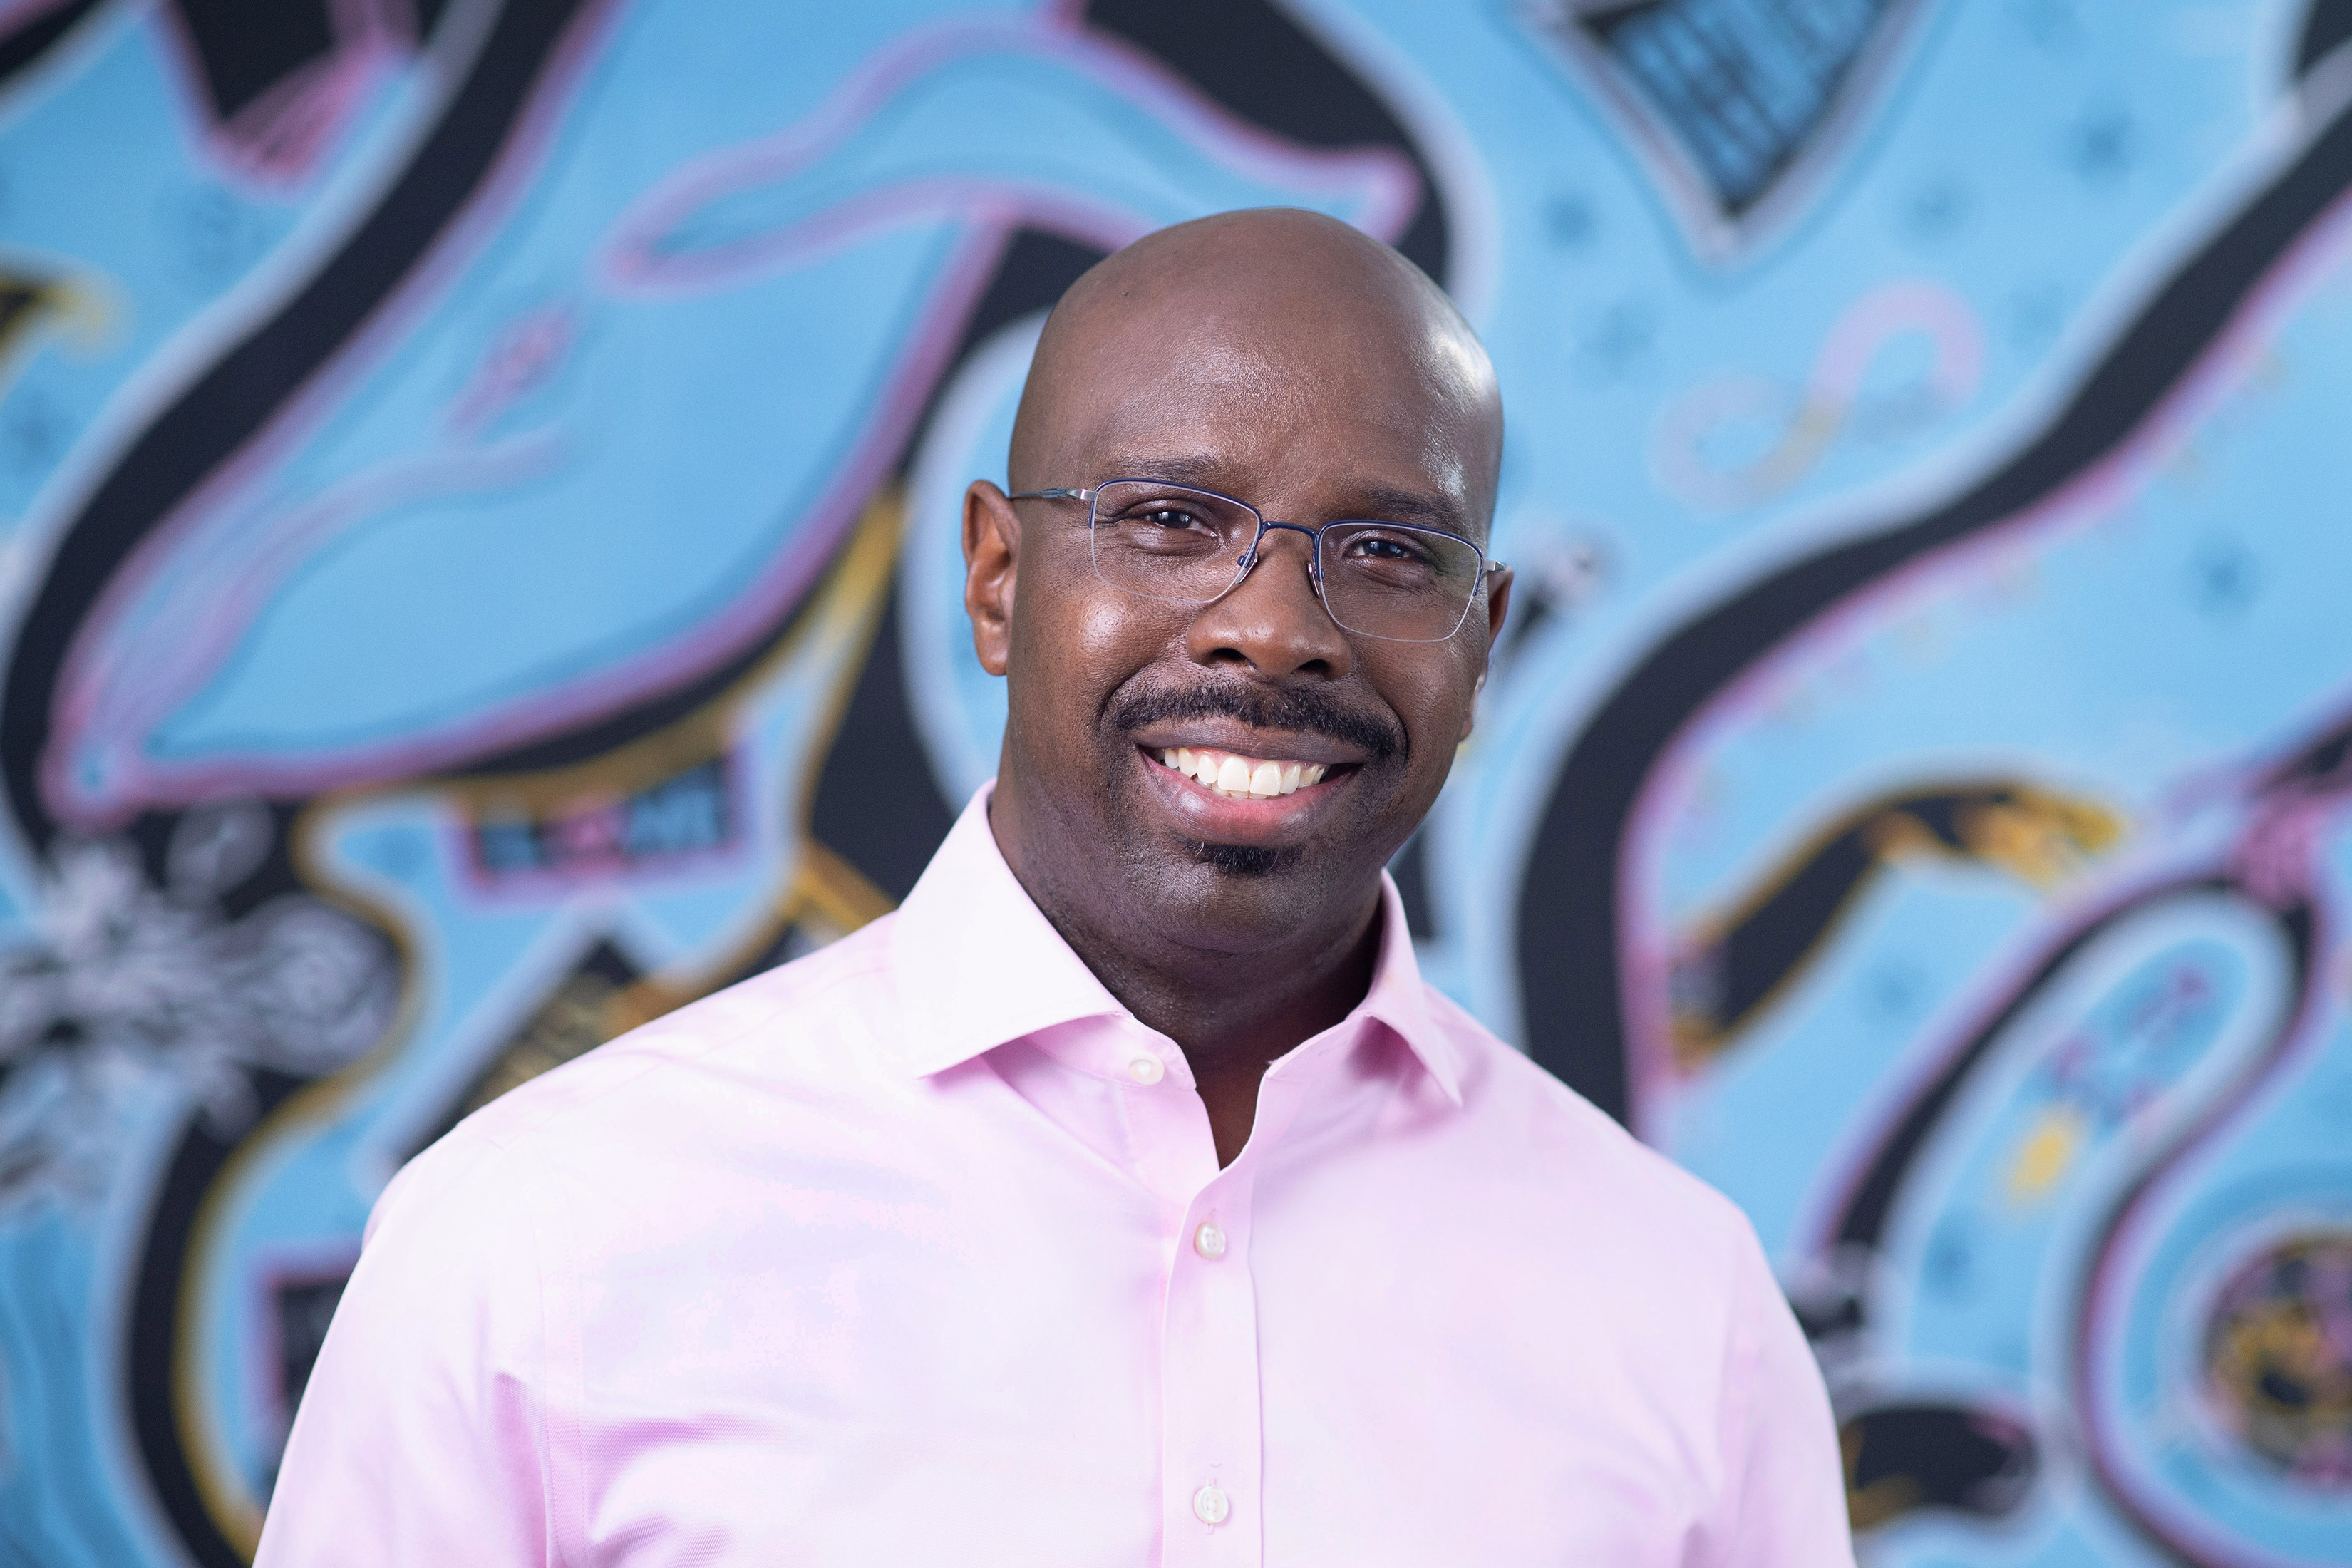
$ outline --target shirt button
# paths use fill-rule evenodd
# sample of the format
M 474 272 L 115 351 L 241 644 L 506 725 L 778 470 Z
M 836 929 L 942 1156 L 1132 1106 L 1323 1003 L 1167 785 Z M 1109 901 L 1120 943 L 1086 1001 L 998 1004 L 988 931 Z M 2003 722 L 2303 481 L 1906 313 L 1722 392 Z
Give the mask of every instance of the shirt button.
M 1226 1495 L 1214 1484 L 1202 1487 L 1192 1499 L 1192 1507 L 1196 1516 L 1204 1523 L 1213 1526 L 1220 1524 L 1230 1515 L 1230 1501 Z
M 1205 1258 L 1213 1260 L 1223 1257 L 1226 1250 L 1226 1237 L 1221 1228 L 1213 1222 L 1204 1222 L 1197 1228 L 1193 1242 L 1196 1251 Z
M 1129 1075 L 1139 1084 L 1147 1087 L 1159 1083 L 1164 1076 L 1165 1068 L 1163 1062 L 1155 1055 L 1139 1055 L 1129 1063 Z

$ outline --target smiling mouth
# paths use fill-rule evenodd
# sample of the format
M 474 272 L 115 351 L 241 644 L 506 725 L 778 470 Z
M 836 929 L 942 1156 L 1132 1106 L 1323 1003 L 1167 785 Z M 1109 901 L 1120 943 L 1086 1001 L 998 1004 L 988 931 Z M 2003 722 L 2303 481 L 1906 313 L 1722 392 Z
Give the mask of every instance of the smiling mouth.
M 1148 753 L 1170 769 L 1189 777 L 1218 794 L 1235 799 L 1271 799 L 1321 782 L 1328 769 L 1327 764 L 1258 759 L 1216 750 L 1180 747 L 1161 749 Z

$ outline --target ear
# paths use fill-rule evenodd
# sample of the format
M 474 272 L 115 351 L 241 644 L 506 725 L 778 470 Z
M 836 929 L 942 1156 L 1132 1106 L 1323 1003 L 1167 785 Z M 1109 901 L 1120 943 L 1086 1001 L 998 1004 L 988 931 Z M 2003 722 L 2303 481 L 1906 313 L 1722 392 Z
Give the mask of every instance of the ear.
M 975 650 L 982 666 L 991 674 L 1003 677 L 1008 668 L 1021 522 L 1005 493 L 991 481 L 978 480 L 970 485 L 965 497 L 962 524 L 962 547 L 968 568 L 964 602 L 972 625 Z
M 1486 683 L 1492 654 L 1507 619 L 1513 579 L 1511 569 L 1506 565 L 1498 568 L 1491 576 L 1487 588 L 1488 601 L 1487 629 L 1474 687 L 1474 700 L 1470 710 L 1465 715 L 1459 741 L 1467 741 L 1475 722 L 1475 698 Z

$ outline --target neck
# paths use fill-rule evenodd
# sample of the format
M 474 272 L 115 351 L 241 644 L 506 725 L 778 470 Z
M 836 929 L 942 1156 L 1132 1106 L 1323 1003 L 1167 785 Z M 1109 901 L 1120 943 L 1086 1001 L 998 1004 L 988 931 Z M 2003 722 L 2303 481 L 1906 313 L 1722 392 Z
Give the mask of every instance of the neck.
M 1260 1081 L 1271 1062 L 1347 1016 L 1369 992 L 1377 963 L 1381 928 L 1378 876 L 1359 893 L 1334 901 L 1335 918 L 1247 952 L 1195 945 L 1160 931 L 1126 930 L 1095 913 L 1097 900 L 1024 852 L 1007 814 L 992 813 L 992 829 L 1015 878 L 1072 950 L 1137 1020 L 1174 1040 L 1183 1051 L 1208 1113 L 1220 1166 L 1230 1163 L 1248 1140 Z
M 1100 931 L 1079 906 L 1039 904 L 1075 952 L 1137 1019 L 1181 1046 L 1196 1077 L 1246 1073 L 1253 1084 L 1266 1066 L 1309 1037 L 1342 1021 L 1368 994 L 1376 966 L 1380 936 L 1380 904 L 1376 887 L 1351 902 L 1350 915 L 1327 930 L 1247 952 L 1195 948 L 1164 939 L 1143 944 Z

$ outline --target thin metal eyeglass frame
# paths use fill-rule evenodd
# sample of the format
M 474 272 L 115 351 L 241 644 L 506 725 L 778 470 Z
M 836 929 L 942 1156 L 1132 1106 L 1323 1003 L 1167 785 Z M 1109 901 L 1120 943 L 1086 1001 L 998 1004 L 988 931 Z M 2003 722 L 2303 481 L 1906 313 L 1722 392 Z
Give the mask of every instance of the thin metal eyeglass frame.
M 1407 644 L 1432 645 L 1450 640 L 1466 622 L 1469 609 L 1490 577 L 1506 567 L 1504 563 L 1485 556 L 1475 542 L 1451 531 L 1428 525 L 1365 518 L 1335 519 L 1315 527 L 1266 519 L 1255 507 L 1236 498 L 1198 486 L 1180 484 L 1142 476 L 1127 476 L 1107 480 L 1090 488 L 1050 487 L 1034 491 L 1011 493 L 1006 499 L 1072 500 L 1087 503 L 1089 535 L 1097 525 L 1094 500 L 1102 489 L 1124 483 L 1150 485 L 1203 495 L 1240 508 L 1257 521 L 1255 534 L 1238 561 L 1235 575 L 1220 592 L 1203 600 L 1170 599 L 1105 581 L 1120 591 L 1149 601 L 1204 607 L 1223 598 L 1244 582 L 1261 560 L 1260 548 L 1266 531 L 1283 529 L 1308 536 L 1308 574 L 1317 597 L 1336 626 L 1357 636 Z M 1396 637 L 1348 626 L 1330 606 L 1321 568 L 1320 543 L 1325 530 L 1353 525 L 1391 528 L 1453 540 L 1478 552 L 1480 570 L 1453 627 L 1442 637 L 1432 638 Z

